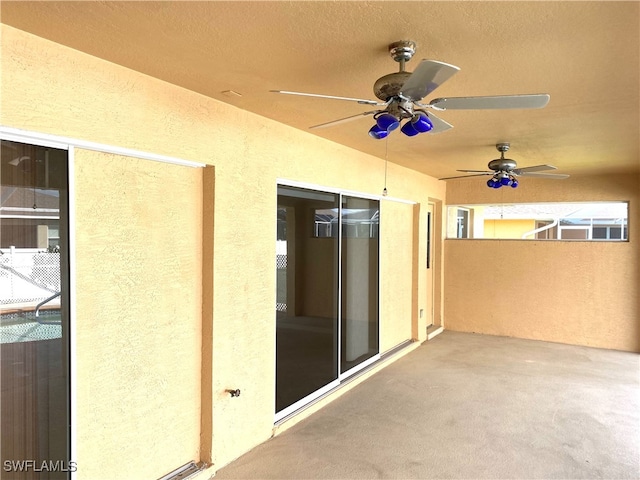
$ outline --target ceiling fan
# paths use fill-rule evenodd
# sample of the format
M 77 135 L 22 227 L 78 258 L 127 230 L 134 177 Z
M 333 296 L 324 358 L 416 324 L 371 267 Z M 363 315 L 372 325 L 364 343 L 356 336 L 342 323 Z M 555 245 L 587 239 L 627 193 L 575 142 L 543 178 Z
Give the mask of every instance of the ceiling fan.
M 405 71 L 405 63 L 413 57 L 417 44 L 412 41 L 398 41 L 389 45 L 389 53 L 394 60 L 399 63 L 399 71 L 385 75 L 376 80 L 373 90 L 379 101 L 355 98 L 280 90 L 270 90 L 275 93 L 352 101 L 365 105 L 372 105 L 380 108 L 313 126 L 309 128 L 323 128 L 347 122 L 371 115 L 377 121 L 369 131 L 371 138 L 380 139 L 387 137 L 390 132 L 398 128 L 403 120 L 408 119 L 400 129 L 405 135 L 412 136 L 422 133 L 440 133 L 454 126 L 436 116 L 432 111 L 460 110 L 465 109 L 523 109 L 542 108 L 547 104 L 550 98 L 548 94 L 537 94 L 438 98 L 426 103 L 421 103 L 422 99 L 431 93 L 461 69 L 456 66 L 433 60 L 422 60 L 413 72 Z M 431 110 L 428 114 L 425 110 Z
M 525 176 L 556 179 L 564 179 L 570 176 L 566 174 L 540 173 L 546 170 L 556 170 L 555 166 L 545 164 L 521 168 L 517 168 L 516 162 L 512 159 L 504 158 L 504 153 L 510 149 L 510 143 L 496 143 L 496 148 L 501 154 L 500 158 L 492 160 L 487 164 L 490 171 L 472 170 L 456 170 L 462 172 L 472 173 L 472 175 L 466 175 L 440 178 L 440 180 L 474 177 L 479 176 L 492 175 L 491 179 L 487 181 L 487 186 L 491 188 L 499 188 L 503 186 L 510 186 L 515 189 L 519 183 L 516 176 Z

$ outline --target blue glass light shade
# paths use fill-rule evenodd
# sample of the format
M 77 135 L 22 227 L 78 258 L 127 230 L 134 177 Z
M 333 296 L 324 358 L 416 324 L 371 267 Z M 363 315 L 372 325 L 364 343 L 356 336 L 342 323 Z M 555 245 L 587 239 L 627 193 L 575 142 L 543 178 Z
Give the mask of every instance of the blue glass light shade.
M 425 133 L 433 129 L 433 125 L 426 113 L 420 112 L 415 115 L 411 118 L 411 123 L 414 129 L 421 133 Z
M 512 182 L 511 187 L 513 188 L 517 188 L 519 184 L 519 182 L 515 179 L 513 179 Z
M 378 127 L 383 130 L 390 132 L 398 128 L 400 124 L 399 120 L 394 116 L 390 114 L 386 113 L 382 113 L 376 117 L 376 122 Z
M 371 128 L 368 133 L 372 138 L 377 139 L 382 139 L 388 136 L 389 135 L 389 131 L 384 129 L 382 129 L 376 124 L 371 127 Z
M 496 183 L 494 179 L 492 178 L 487 181 L 487 186 L 491 188 L 494 188 L 495 183 Z
M 407 121 L 402 127 L 401 129 L 402 133 L 403 133 L 408 136 L 414 136 L 420 133 L 419 131 L 415 129 L 414 125 L 409 121 Z
M 507 186 L 511 184 L 512 182 L 510 178 L 508 177 L 503 177 L 500 179 L 500 183 L 505 186 Z

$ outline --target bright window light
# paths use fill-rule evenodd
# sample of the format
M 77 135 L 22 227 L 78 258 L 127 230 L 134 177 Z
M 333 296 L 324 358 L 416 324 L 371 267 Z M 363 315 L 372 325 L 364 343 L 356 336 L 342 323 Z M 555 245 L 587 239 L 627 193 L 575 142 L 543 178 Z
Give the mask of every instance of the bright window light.
M 475 205 L 451 205 L 447 207 L 447 238 L 491 239 L 546 240 L 586 241 L 628 241 L 628 202 L 582 202 L 580 203 L 538 203 Z

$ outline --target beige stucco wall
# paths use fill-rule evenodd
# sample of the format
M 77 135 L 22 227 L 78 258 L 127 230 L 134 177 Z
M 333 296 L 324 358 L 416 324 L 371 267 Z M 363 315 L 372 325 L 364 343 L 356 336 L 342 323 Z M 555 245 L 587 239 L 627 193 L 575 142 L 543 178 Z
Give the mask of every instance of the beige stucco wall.
M 379 195 L 384 183 L 384 165 L 382 161 L 197 94 L 2 25 L 2 104 L 0 122 L 5 126 L 58 135 L 178 157 L 215 166 L 215 193 L 212 205 L 205 201 L 204 248 L 213 244 L 212 256 L 206 256 L 202 269 L 204 313 L 214 319 L 203 327 L 202 369 L 192 368 L 202 374 L 202 394 L 191 401 L 203 400 L 201 458 L 209 459 L 219 468 L 272 435 L 274 415 L 275 295 L 276 180 L 280 178 Z M 78 366 L 78 390 L 77 421 L 80 463 L 78 478 L 142 478 L 134 470 L 157 449 L 143 439 L 171 436 L 173 419 L 158 410 L 150 411 L 144 401 L 156 393 L 140 386 L 133 376 L 121 375 L 121 384 L 115 385 L 113 373 L 97 378 L 88 366 L 103 372 L 120 371 L 123 359 L 102 349 L 90 351 L 96 340 L 89 332 L 78 336 L 77 355 L 73 360 Z M 95 181 L 100 172 L 88 155 L 80 154 L 77 161 L 89 178 L 78 172 L 79 187 L 73 200 L 77 206 L 77 236 L 86 235 L 85 228 L 95 222 L 95 208 L 111 208 L 115 203 Z M 390 195 L 427 205 L 428 199 L 444 199 L 445 183 L 390 163 L 386 180 Z M 92 322 L 95 269 L 105 261 L 95 254 L 98 243 L 82 238 L 76 252 L 78 266 L 77 323 Z M 414 307 L 427 309 L 424 266 L 422 262 L 410 271 L 397 273 L 393 289 L 415 289 Z M 390 249 L 424 251 L 425 214 L 421 214 L 414 229 L 419 247 L 413 239 L 396 236 Z M 172 187 L 174 180 L 166 177 L 164 196 L 150 196 L 164 207 L 181 202 Z M 138 361 L 147 362 L 146 338 L 140 336 L 141 352 L 131 349 L 125 363 L 133 369 Z M 100 295 L 115 295 L 121 304 L 136 296 L 133 290 L 121 291 L 117 283 L 100 291 Z M 99 326 L 106 338 L 119 339 L 119 326 L 106 322 Z M 126 448 L 135 448 L 141 461 L 124 464 L 121 455 Z M 123 391 L 136 399 L 121 419 Z M 134 238 L 120 237 L 118 248 L 135 251 Z M 127 444 L 111 438 L 130 427 L 129 420 L 137 427 L 127 434 Z M 395 302 L 387 288 L 381 290 L 387 308 L 392 310 Z M 195 365 L 201 357 L 200 350 L 182 353 Z M 170 337 L 174 332 L 167 323 L 154 335 Z M 158 416 L 150 425 L 133 420 L 136 416 Z M 140 162 L 140 176 L 156 168 L 149 162 Z M 141 308 L 138 320 L 144 325 L 153 316 Z M 241 396 L 233 399 L 224 391 L 228 388 L 241 388 Z M 421 318 L 416 337 L 424 340 L 426 326 Z M 397 318 L 407 329 L 413 318 Z M 143 266 L 141 274 L 152 275 L 151 266 Z M 123 175 L 118 169 L 114 158 L 112 175 Z M 103 395 L 87 398 L 96 387 Z M 137 192 L 144 199 L 148 194 L 143 188 Z M 123 187 L 136 180 L 121 179 Z M 184 288 L 193 288 L 191 278 Z M 106 256 L 114 253 L 105 246 Z M 97 190 L 87 187 L 93 181 Z
M 561 182 L 529 179 L 523 180 L 519 188 L 495 200 L 495 190 L 488 189 L 483 182 L 469 185 L 469 181 L 449 182 L 447 204 L 494 204 L 498 202 L 524 202 L 629 201 L 629 242 L 542 241 L 528 240 L 445 240 L 445 318 L 448 329 L 509 336 L 640 352 L 640 299 L 638 295 L 640 255 L 639 197 L 640 183 L 637 175 L 612 175 L 596 177 L 572 177 Z
M 395 238 L 413 238 L 413 205 L 394 202 L 382 201 L 380 215 L 384 222 L 385 229 L 381 229 L 380 250 L 380 272 L 381 288 L 386 294 L 382 296 L 380 303 L 380 316 L 381 320 L 380 343 L 382 353 L 405 341 L 412 338 L 412 325 L 406 320 L 412 316 L 412 289 L 407 287 L 406 272 L 412 270 L 413 260 L 413 242 L 408 243 L 399 249 Z
M 127 467 L 113 473 L 114 458 L 123 465 L 134 465 L 139 478 L 157 478 L 199 456 L 200 410 L 200 393 L 201 330 L 202 170 L 76 149 L 75 153 L 77 304 L 74 326 L 77 338 L 77 423 L 77 460 L 84 478 L 102 478 L 107 471 L 112 478 L 128 478 Z M 172 189 L 172 202 L 166 202 L 168 185 Z

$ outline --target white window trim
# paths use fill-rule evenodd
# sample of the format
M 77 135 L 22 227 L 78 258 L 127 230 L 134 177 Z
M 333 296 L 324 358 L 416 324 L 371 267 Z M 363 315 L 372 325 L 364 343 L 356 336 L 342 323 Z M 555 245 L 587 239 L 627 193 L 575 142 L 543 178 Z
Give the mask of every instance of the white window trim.
M 67 150 L 72 147 L 130 157 L 173 164 L 195 168 L 201 168 L 206 166 L 206 164 L 169 156 L 162 155 L 123 147 L 115 146 L 89 141 L 19 129 L 6 126 L 0 126 L 0 135 L 3 139 L 11 141 Z

